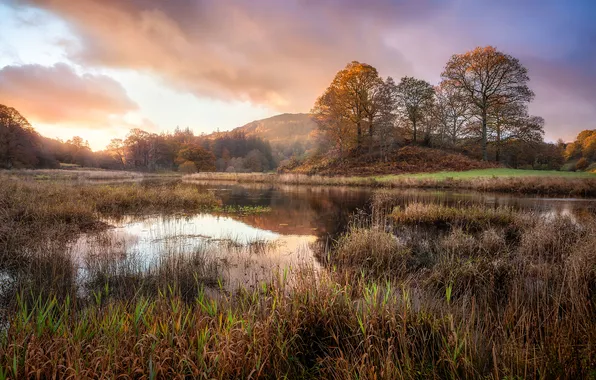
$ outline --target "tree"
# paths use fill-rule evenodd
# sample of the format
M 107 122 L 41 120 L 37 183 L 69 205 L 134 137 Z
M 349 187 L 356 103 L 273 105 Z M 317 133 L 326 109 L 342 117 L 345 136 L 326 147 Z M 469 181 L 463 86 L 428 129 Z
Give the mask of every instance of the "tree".
M 465 134 L 466 128 L 466 124 L 469 119 L 469 106 L 464 97 L 452 87 L 448 86 L 440 85 L 435 90 L 435 104 L 433 110 L 434 119 L 440 128 L 441 134 L 441 143 L 444 144 L 445 135 L 449 140 L 449 144 L 455 148 L 459 139 Z
M 216 159 L 214 155 L 210 152 L 203 148 L 199 145 L 194 143 L 187 143 L 182 146 L 179 152 L 176 161 L 179 166 L 184 166 L 186 162 L 191 162 L 195 165 L 197 170 L 201 172 L 208 171 L 215 171 L 216 169 L 215 163 Z
M 252 172 L 262 172 L 268 170 L 268 161 L 262 152 L 256 149 L 254 149 L 247 154 L 244 160 L 244 167 Z
M 147 169 L 149 164 L 150 148 L 149 140 L 150 134 L 147 132 L 137 128 L 131 129 L 125 140 L 126 150 L 126 162 L 137 168 L 142 168 Z
M 335 146 L 339 151 L 339 155 L 343 156 L 344 152 L 350 149 L 353 141 L 355 141 L 355 131 L 344 112 L 343 105 L 341 104 L 339 90 L 330 87 L 317 100 L 312 110 L 313 118 L 322 134 L 322 136 Z
M 397 86 L 392 78 L 388 77 L 381 88 L 378 98 L 378 117 L 376 123 L 376 133 L 378 137 L 381 157 L 385 160 L 387 160 L 387 154 L 390 146 L 394 143 L 395 137 L 395 126 L 397 117 L 396 113 L 397 93 Z
M 125 146 L 123 140 L 118 138 L 113 138 L 107 146 L 106 149 L 109 153 L 111 157 L 112 157 L 119 162 L 122 168 L 126 167 L 125 166 Z
M 417 143 L 417 129 L 420 123 L 432 106 L 434 93 L 433 87 L 426 81 L 407 76 L 402 78 L 400 82 L 397 86 L 397 101 L 398 109 L 403 117 L 411 123 L 413 134 L 413 142 Z
M 544 119 L 540 117 L 528 115 L 527 105 L 519 102 L 516 103 L 496 102 L 489 111 L 488 119 L 487 123 L 492 137 L 488 140 L 492 140 L 496 146 L 495 158 L 497 162 L 500 162 L 502 145 L 514 139 L 529 143 L 542 142 L 542 138 L 544 133 Z
M 482 152 L 483 160 L 488 160 L 487 147 L 487 133 L 489 113 L 490 109 L 494 107 L 496 103 L 506 104 L 519 103 L 526 103 L 532 100 L 534 94 L 529 88 L 527 84 L 529 80 L 527 69 L 516 58 L 498 51 L 492 46 L 479 47 L 472 51 L 462 54 L 453 55 L 446 65 L 442 75 L 443 80 L 442 85 L 451 87 L 456 91 L 460 92 L 474 108 L 476 115 L 481 122 Z
M 584 130 L 578 134 L 575 141 L 567 145 L 565 151 L 564 155 L 567 160 L 585 158 L 590 161 L 596 161 L 596 130 Z
M 315 116 L 315 120 L 321 129 L 331 134 L 331 139 L 338 144 L 341 152 L 348 145 L 346 139 L 339 140 L 341 136 L 346 136 L 346 132 L 350 132 L 347 136 L 354 136 L 357 149 L 363 144 L 363 130 L 368 126 L 368 134 L 371 139 L 374 133 L 375 121 L 379 112 L 378 97 L 384 84 L 375 68 L 367 64 L 354 61 L 338 72 L 330 85 L 325 91 L 322 96 L 318 98 L 311 112 Z
M 18 168 L 23 167 L 28 168 L 35 167 L 39 161 L 38 157 L 41 149 L 40 137 L 31 126 L 27 120 L 14 108 L 0 105 L 0 167 L 9 169 L 14 167 Z

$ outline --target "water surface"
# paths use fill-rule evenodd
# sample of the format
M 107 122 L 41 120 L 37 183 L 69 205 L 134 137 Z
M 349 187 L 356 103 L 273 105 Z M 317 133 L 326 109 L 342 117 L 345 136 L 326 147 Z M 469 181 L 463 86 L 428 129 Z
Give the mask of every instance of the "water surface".
M 230 286 L 245 285 L 254 286 L 259 280 L 271 275 L 273 269 L 296 268 L 305 264 L 319 270 L 317 254 L 345 231 L 354 215 L 370 213 L 376 190 L 363 188 L 249 184 L 207 183 L 197 183 L 201 191 L 212 191 L 222 200 L 224 207 L 265 209 L 269 211 L 252 213 L 213 213 L 139 216 L 129 215 L 117 220 L 106 220 L 115 227 L 103 233 L 82 235 L 71 247 L 83 267 L 90 257 L 109 256 L 116 260 L 128 260 L 132 257 L 145 269 L 157 264 L 164 255 L 187 254 L 200 251 L 221 263 L 226 281 Z M 382 190 L 385 194 L 389 194 L 395 203 L 403 205 L 413 202 L 438 202 L 449 205 L 482 204 L 493 207 L 506 206 L 517 209 L 535 211 L 539 215 L 565 214 L 576 215 L 596 212 L 596 200 L 580 199 L 530 197 L 469 192 L 410 190 Z

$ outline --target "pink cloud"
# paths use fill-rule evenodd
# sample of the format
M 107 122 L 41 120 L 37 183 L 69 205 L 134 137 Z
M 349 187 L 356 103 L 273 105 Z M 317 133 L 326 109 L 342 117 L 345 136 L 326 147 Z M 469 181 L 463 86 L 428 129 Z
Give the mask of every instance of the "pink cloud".
M 58 123 L 81 124 L 101 128 L 111 117 L 123 115 L 138 108 L 135 102 L 130 99 L 121 85 L 113 79 L 104 75 L 78 74 L 69 66 L 65 64 L 58 64 L 48 67 L 34 64 L 18 66 L 6 66 L 0 70 L 0 103 L 14 107 L 29 119 L 43 123 Z

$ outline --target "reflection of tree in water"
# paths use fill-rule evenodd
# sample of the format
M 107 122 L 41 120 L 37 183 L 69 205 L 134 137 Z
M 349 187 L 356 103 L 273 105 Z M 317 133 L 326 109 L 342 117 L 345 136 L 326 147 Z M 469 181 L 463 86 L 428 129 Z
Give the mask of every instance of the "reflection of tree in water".
M 333 238 L 345 231 L 351 215 L 358 209 L 366 208 L 371 197 L 371 190 L 323 187 L 287 186 L 261 186 L 229 186 L 224 190 L 217 191 L 217 195 L 221 198 L 225 205 L 240 206 L 254 206 L 271 207 L 271 212 L 243 215 L 245 216 L 231 216 L 259 228 L 269 230 L 284 234 L 313 235 L 325 239 L 329 236 Z
M 455 207 L 463 207 L 475 204 L 481 204 L 491 207 L 507 206 L 516 209 L 532 210 L 541 213 L 550 212 L 579 214 L 588 210 L 593 213 L 596 206 L 596 202 L 571 200 L 554 201 L 532 197 L 520 197 L 503 194 L 496 194 L 469 192 L 450 192 L 415 190 L 382 190 L 376 192 L 370 189 L 364 189 L 333 187 L 317 187 L 282 185 L 245 184 L 241 185 L 219 185 L 215 187 L 217 195 L 222 199 L 225 205 L 271 207 L 271 212 L 230 216 L 252 226 L 286 235 L 316 235 L 319 241 L 325 243 L 328 238 L 335 239 L 346 231 L 353 215 L 359 209 L 366 213 L 370 211 L 375 193 L 385 193 L 388 210 L 395 206 L 404 206 L 412 202 L 439 203 Z

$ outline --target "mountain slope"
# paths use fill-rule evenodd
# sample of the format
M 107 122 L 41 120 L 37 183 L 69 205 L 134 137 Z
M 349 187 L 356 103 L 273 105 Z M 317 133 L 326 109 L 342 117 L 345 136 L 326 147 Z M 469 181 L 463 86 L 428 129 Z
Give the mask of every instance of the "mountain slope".
M 304 142 L 308 140 L 310 132 L 316 128 L 316 124 L 312 120 L 309 114 L 300 113 L 298 114 L 289 114 L 287 113 L 274 116 L 266 119 L 257 120 L 240 127 L 234 129 L 232 132 L 242 131 L 249 137 L 255 136 L 267 140 L 272 144 L 288 145 L 297 141 Z

